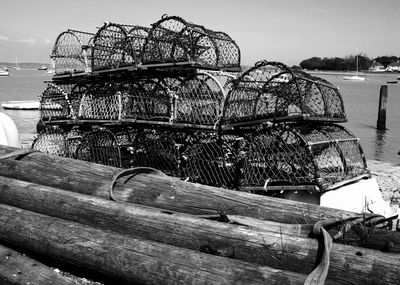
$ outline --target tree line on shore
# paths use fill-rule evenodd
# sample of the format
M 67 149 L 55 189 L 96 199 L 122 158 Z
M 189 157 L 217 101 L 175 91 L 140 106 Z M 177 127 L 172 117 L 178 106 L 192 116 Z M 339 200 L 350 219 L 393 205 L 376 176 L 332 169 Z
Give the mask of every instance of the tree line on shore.
M 314 57 L 304 60 L 300 62 L 300 67 L 304 69 L 313 70 L 326 70 L 345 71 L 349 71 L 356 70 L 357 62 L 358 57 L 358 70 L 367 70 L 371 66 L 374 61 L 378 62 L 386 68 L 389 64 L 400 60 L 400 57 L 392 56 L 380 56 L 376 58 L 372 59 L 365 55 L 359 55 L 351 55 L 344 58 L 335 57 L 331 58 L 324 58 Z

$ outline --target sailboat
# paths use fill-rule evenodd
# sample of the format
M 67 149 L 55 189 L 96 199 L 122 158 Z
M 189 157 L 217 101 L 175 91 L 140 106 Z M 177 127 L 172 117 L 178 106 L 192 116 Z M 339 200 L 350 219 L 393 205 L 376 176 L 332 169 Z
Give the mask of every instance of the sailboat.
M 344 76 L 343 78 L 344 80 L 361 81 L 365 81 L 365 77 L 359 76 L 358 65 L 358 58 L 359 56 L 357 52 L 356 59 L 356 75 Z
M 16 63 L 14 67 L 11 67 L 16 70 L 20 70 L 20 67 L 18 67 L 17 57 L 16 59 Z

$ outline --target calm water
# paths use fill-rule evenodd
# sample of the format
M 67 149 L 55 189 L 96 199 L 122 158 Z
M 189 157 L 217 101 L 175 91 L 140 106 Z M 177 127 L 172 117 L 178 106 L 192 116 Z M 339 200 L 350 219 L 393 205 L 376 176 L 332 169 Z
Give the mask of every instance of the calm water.
M 387 84 L 386 81 L 395 79 L 397 75 L 377 74 L 364 76 L 368 79 L 363 82 L 355 82 L 343 80 L 343 75 L 337 74 L 313 74 L 319 77 L 323 78 L 338 86 L 343 98 L 348 119 L 347 123 L 343 124 L 359 138 L 367 159 L 373 159 L 392 162 L 399 164 L 400 158 L 397 154 L 400 150 L 400 80 L 398 84 Z M 34 100 L 43 92 L 46 86 L 44 81 L 50 79 L 50 75 L 43 71 L 24 69 L 19 70 L 11 70 L 12 76 L 6 77 L 0 77 L 0 101 L 19 100 Z M 39 111 L 24 111 L 2 110 L 14 119 L 19 129 L 21 136 L 21 141 L 24 147 L 29 147 L 36 133 L 36 125 L 40 116 Z M 379 93 L 381 85 L 388 85 L 387 131 L 377 131 L 376 126 L 379 97 Z
M 326 79 L 338 87 L 342 95 L 348 120 L 349 122 L 342 124 L 360 138 L 360 142 L 367 159 L 373 159 L 391 162 L 398 164 L 400 163 L 400 156 L 397 154 L 400 150 L 400 81 L 396 84 L 389 84 L 386 82 L 396 79 L 396 75 L 382 74 L 365 75 L 366 81 L 360 82 L 343 80 L 343 75 L 328 75 L 314 74 L 317 76 Z M 386 124 L 387 130 L 383 131 L 378 131 L 376 127 L 378 112 L 380 87 L 383 85 L 388 85 L 388 100 L 387 119 Z
M 43 92 L 46 87 L 45 80 L 49 80 L 52 76 L 45 71 L 41 71 L 30 69 L 13 70 L 9 70 L 12 75 L 5 77 L 0 76 L 0 102 L 18 100 L 37 100 L 39 95 Z M 30 147 L 31 144 L 36 133 L 36 125 L 40 116 L 40 111 L 28 111 L 6 110 L 0 110 L 9 115 L 14 121 L 16 123 L 20 133 L 21 141 L 23 147 Z

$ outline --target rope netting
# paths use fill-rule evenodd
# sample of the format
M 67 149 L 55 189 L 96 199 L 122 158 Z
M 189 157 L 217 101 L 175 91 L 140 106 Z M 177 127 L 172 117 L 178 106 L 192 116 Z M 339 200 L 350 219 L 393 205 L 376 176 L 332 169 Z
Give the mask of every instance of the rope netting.
M 194 77 L 186 78 L 176 90 L 175 103 L 176 108 L 174 114 L 174 122 L 189 123 L 203 125 L 212 125 L 216 124 L 219 118 L 222 105 L 225 98 L 225 93 L 224 88 L 217 78 L 205 72 L 200 72 Z
M 251 126 L 267 121 L 288 121 L 305 120 L 342 122 L 346 120 L 342 98 L 337 88 L 326 81 L 289 68 L 285 64 L 264 61 L 257 64 L 252 68 L 235 78 L 234 74 L 217 71 L 197 71 L 185 74 L 171 74 L 160 77 L 143 77 L 132 80 L 123 78 L 118 80 L 107 79 L 97 83 L 68 87 L 60 86 L 61 94 L 55 86 L 46 91 L 42 98 L 47 98 L 48 105 L 53 104 L 60 105 L 64 97 L 69 99 L 67 103 L 75 116 L 79 114 L 80 119 L 124 120 L 128 119 L 158 121 L 170 121 L 174 123 L 181 123 L 197 125 L 218 125 L 224 127 Z M 54 119 L 60 119 L 61 115 L 54 113 Z M 50 111 L 45 117 L 52 116 Z
M 225 33 L 211 30 L 199 25 L 188 22 L 181 18 L 176 16 L 163 16 L 162 19 L 152 25 L 143 49 L 143 62 L 147 64 L 156 63 L 187 62 L 193 63 L 201 66 L 222 69 L 235 69 L 240 70 L 240 51 L 238 45 Z
M 69 94 L 72 94 L 71 90 L 74 86 L 70 84 L 57 85 L 50 83 L 42 94 L 39 99 L 40 105 L 41 114 L 41 118 L 43 121 L 58 120 L 72 118 L 72 110 L 71 110 L 68 98 Z
M 69 29 L 58 36 L 55 42 L 51 55 L 56 75 L 71 73 L 89 72 L 133 66 L 135 67 L 142 64 L 157 64 L 184 63 L 204 68 L 233 70 L 240 71 L 240 51 L 238 45 L 224 32 L 210 30 L 203 26 L 191 23 L 177 16 L 163 16 L 160 20 L 152 24 L 151 28 L 134 25 L 128 25 L 109 22 L 98 28 L 96 34 Z
M 243 186 L 270 184 L 279 184 L 296 185 L 313 183 L 325 190 L 341 182 L 350 180 L 368 174 L 367 166 L 364 154 L 357 138 L 342 126 L 331 124 L 303 124 L 301 125 L 284 125 L 259 130 L 256 135 L 252 134 L 247 140 L 249 148 L 245 150 L 243 171 L 244 175 Z
M 66 144 L 67 140 L 66 139 L 66 132 L 62 129 L 56 126 L 51 126 L 53 127 L 48 127 L 41 132 L 39 134 L 34 140 L 32 144 L 32 148 L 47 154 L 60 156 L 64 157 L 68 157 L 68 148 Z
M 220 113 L 226 93 L 219 79 L 226 83 L 232 76 L 216 72 L 212 74 L 202 71 L 198 72 L 189 74 L 185 77 L 144 78 L 136 80 L 122 80 L 118 81 L 110 80 L 85 84 L 81 83 L 73 84 L 50 84 L 41 97 L 40 101 L 42 106 L 41 116 L 43 121 L 52 121 L 73 119 L 86 120 L 97 120 L 120 121 L 144 120 L 150 122 L 170 122 L 171 126 L 178 124 L 208 125 L 213 126 L 219 121 Z
M 314 77 L 304 72 L 300 71 L 294 70 L 281 63 L 275 62 L 262 61 L 255 64 L 255 66 L 244 72 L 230 83 L 229 92 L 225 101 L 222 117 L 226 124 L 238 124 L 242 123 L 253 124 L 259 120 L 267 120 L 271 121 L 284 120 L 294 120 L 299 119 L 318 120 L 337 122 L 346 122 L 346 117 L 342 98 L 337 87 L 320 78 Z
M 72 83 L 64 84 L 59 84 L 49 83 L 47 87 L 39 99 L 40 105 L 41 115 L 41 119 L 46 122 L 46 121 L 57 120 L 76 119 L 79 113 L 82 99 L 87 90 L 87 86 L 84 84 L 70 84 Z
M 111 69 L 134 65 L 141 63 L 142 49 L 148 32 L 148 28 L 139 26 L 116 24 L 118 23 L 106 23 L 98 30 L 93 39 L 92 66 L 93 70 Z
M 100 128 L 92 131 L 88 132 L 82 136 L 80 143 L 76 145 L 76 149 L 74 157 L 77 159 L 106 165 L 110 166 L 121 167 L 121 155 L 119 146 L 116 138 L 113 133 L 108 130 L 104 128 Z
M 362 149 L 357 138 L 343 127 L 335 124 L 347 120 L 341 95 L 338 88 L 325 80 L 291 68 L 279 62 L 261 61 L 240 74 L 240 49 L 226 33 L 214 31 L 175 16 L 164 16 L 149 28 L 138 26 L 106 23 L 93 34 L 70 30 L 59 35 L 51 56 L 55 63 L 56 75 L 40 97 L 42 121 L 48 126 L 35 139 L 32 148 L 48 153 L 123 168 L 150 167 L 179 178 L 202 184 L 257 193 L 272 189 L 288 189 L 293 186 L 312 186 L 324 192 L 369 174 Z M 65 73 L 86 72 L 72 76 Z
M 313 125 L 309 124 L 293 124 L 287 125 L 278 124 L 270 126 L 265 126 L 240 134 L 220 134 L 213 132 L 183 130 L 134 128 L 127 125 L 88 129 L 76 126 L 70 130 L 63 131 L 59 128 L 49 128 L 42 131 L 32 147 L 50 153 L 108 165 L 124 167 L 152 167 L 174 176 L 194 182 L 231 189 L 267 190 L 269 186 L 282 186 L 315 185 L 322 191 L 331 189 L 342 183 L 368 175 L 368 171 L 364 155 L 358 140 L 347 130 L 341 126 L 332 124 Z M 47 151 L 46 144 L 47 139 L 49 144 Z
M 68 29 L 68 30 L 62 33 L 58 36 L 56 40 L 51 54 L 51 58 L 53 62 L 54 66 L 55 73 L 59 74 L 81 72 L 90 72 L 91 70 L 92 41 L 94 34 L 75 30 Z
M 32 149 L 38 150 L 49 154 L 72 158 L 117 167 L 121 167 L 121 159 L 120 148 L 117 140 L 114 134 L 110 131 L 104 128 L 82 128 L 75 126 L 70 129 L 64 129 L 57 126 L 52 126 L 42 130 L 32 144 Z

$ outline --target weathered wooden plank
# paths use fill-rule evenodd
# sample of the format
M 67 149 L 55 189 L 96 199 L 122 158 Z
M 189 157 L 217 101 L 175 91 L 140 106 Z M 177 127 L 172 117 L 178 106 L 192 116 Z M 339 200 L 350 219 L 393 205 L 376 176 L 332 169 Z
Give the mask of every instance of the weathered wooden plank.
M 318 250 L 318 241 L 304 237 L 305 233 L 299 224 L 296 231 L 296 225 L 287 225 L 258 220 L 255 228 L 241 226 L 202 219 L 194 216 L 164 211 L 159 209 L 126 203 L 117 203 L 103 199 L 8 178 L 0 177 L 0 202 L 9 204 L 21 208 L 74 221 L 131 236 L 154 240 L 159 242 L 199 251 L 201 249 L 231 257 L 280 269 L 284 269 L 305 274 L 312 272 Z M 386 254 L 378 251 L 337 244 L 333 244 L 331 255 L 331 262 L 328 278 L 333 279 L 345 280 L 357 284 L 363 284 L 369 280 L 371 275 L 390 283 L 396 278 L 397 274 L 394 268 L 400 264 L 400 255 Z M 255 224 L 254 220 L 237 217 L 232 218 L 247 224 Z
M 167 210 L 201 215 L 216 214 L 220 211 L 224 211 L 227 215 L 237 215 L 288 223 L 312 224 L 321 219 L 335 219 L 342 220 L 354 216 L 354 213 L 315 205 L 234 191 L 185 182 L 171 177 L 162 177 L 152 174 L 138 174 L 126 184 L 116 183 L 115 196 L 120 200 L 161 208 Z M 24 157 L 20 162 L 9 159 L 0 160 L 0 175 L 6 176 L 86 194 L 109 198 L 109 189 L 113 177 L 119 173 L 122 169 L 92 163 L 38 153 L 34 153 Z M 399 233 L 383 231 L 375 228 L 365 247 L 384 249 L 390 248 L 391 251 L 400 252 L 400 244 Z M 0 154 L 5 155 L 18 150 L 7 146 L 0 146 Z M 351 234 L 345 237 L 352 238 Z
M 71 285 L 76 284 L 72 279 L 62 276 L 51 268 L 38 261 L 10 248 L 0 244 L 0 284 L 10 284 L 21 285 L 25 284 L 38 285 Z
M 95 271 L 116 279 L 115 281 L 122 280 L 136 284 L 267 284 L 302 284 L 305 279 L 304 275 L 287 271 L 280 270 L 245 262 L 197 252 L 150 241 L 134 238 L 109 231 L 105 231 L 79 223 L 64 220 L 0 204 L 0 241 L 5 242 L 31 250 L 58 260 Z
M 114 194 L 119 200 L 161 208 L 168 210 L 194 214 L 215 214 L 222 211 L 229 215 L 240 215 L 286 223 L 314 223 L 324 218 L 341 219 L 353 217 L 355 213 L 305 203 L 234 191 L 182 181 L 176 178 L 165 176 L 161 177 L 155 174 L 144 173 L 137 175 L 124 185 L 121 178 L 115 187 Z M 80 193 L 108 198 L 110 185 L 113 177 L 123 170 L 117 168 L 81 161 L 38 153 L 33 153 L 18 161 L 8 159 L 0 160 L 0 175 L 10 177 Z M 0 153 L 6 154 L 16 149 L 0 145 Z

